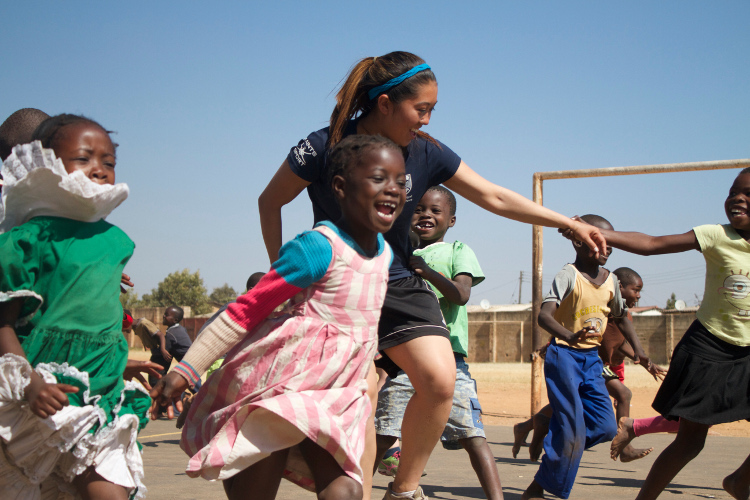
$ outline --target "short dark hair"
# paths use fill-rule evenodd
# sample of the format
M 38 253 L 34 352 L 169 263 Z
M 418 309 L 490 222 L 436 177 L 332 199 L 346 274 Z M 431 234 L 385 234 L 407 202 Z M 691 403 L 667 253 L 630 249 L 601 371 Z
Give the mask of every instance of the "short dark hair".
M 328 183 L 331 184 L 334 177 L 338 175 L 346 178 L 352 169 L 360 165 L 362 157 L 370 151 L 378 149 L 391 149 L 403 156 L 403 151 L 398 145 L 389 139 L 379 135 L 355 134 L 347 137 L 334 146 L 329 155 L 329 162 Z
M 11 114 L 0 126 L 0 160 L 4 160 L 12 153 L 12 148 L 19 144 L 31 143 L 33 134 L 37 127 L 44 121 L 49 118 L 48 114 L 36 108 L 22 108 Z
M 255 287 L 258 283 L 265 275 L 265 273 L 261 272 L 256 272 L 251 275 L 248 279 L 246 283 L 246 291 L 251 289 Z
M 598 215 L 592 214 L 587 214 L 582 216 L 581 215 L 581 219 L 587 223 L 598 227 L 601 225 L 608 226 L 611 228 L 613 227 L 611 223 L 606 219 Z
M 750 173 L 750 167 L 745 167 L 737 174 L 739 175 L 746 174 Z
M 449 206 L 451 216 L 455 216 L 456 212 L 457 204 L 455 196 L 451 191 L 441 185 L 433 186 L 428 188 L 427 192 L 431 191 L 435 191 L 440 193 L 444 195 L 447 199 Z
M 181 307 L 175 306 L 174 305 L 167 308 L 167 312 L 169 311 L 173 311 L 173 316 L 175 320 L 179 323 L 183 319 L 184 315 L 184 311 Z
M 45 120 L 37 127 L 32 136 L 32 140 L 39 140 L 44 148 L 49 148 L 54 149 L 55 141 L 60 130 L 69 125 L 80 123 L 87 123 L 98 127 L 108 134 L 113 133 L 94 120 L 81 115 L 67 114 L 60 114 L 51 117 Z M 112 143 L 116 148 L 117 144 Z
M 625 286 L 636 283 L 638 280 L 642 280 L 641 276 L 637 272 L 630 268 L 626 267 L 621 267 L 612 272 L 617 276 L 617 277 L 621 284 L 625 285 Z

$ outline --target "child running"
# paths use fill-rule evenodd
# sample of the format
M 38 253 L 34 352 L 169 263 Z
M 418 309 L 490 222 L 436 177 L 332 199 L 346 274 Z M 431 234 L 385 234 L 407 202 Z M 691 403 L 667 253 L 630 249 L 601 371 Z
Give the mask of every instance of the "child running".
M 440 307 L 450 334 L 450 339 L 456 362 L 456 384 L 450 416 L 441 438 L 444 448 L 466 450 L 487 499 L 503 499 L 500 479 L 494 457 L 487 443 L 481 419 L 481 407 L 478 400 L 476 383 L 472 378 L 465 358 L 468 354 L 468 318 L 465 304 L 469 301 L 472 287 L 484 280 L 484 276 L 474 253 L 467 245 L 458 241 L 451 243 L 443 241 L 447 230 L 455 225 L 456 199 L 452 192 L 440 185 L 429 188 L 417 205 L 412 218 L 412 229 L 420 238 L 419 248 L 415 250 L 410 262 L 413 269 L 429 283 L 439 299 Z M 376 416 L 378 456 L 382 455 L 401 435 L 401 425 L 406 406 L 415 391 L 406 373 L 400 370 L 397 376 L 388 380 L 379 395 Z
M 226 351 L 225 363 L 204 383 L 191 406 L 182 433 L 181 446 L 191 458 L 186 471 L 189 476 L 223 480 L 228 499 L 275 497 L 282 476 L 328 499 L 350 499 L 363 497 L 360 463 L 365 443 L 365 429 L 371 410 L 366 381 L 377 347 L 377 325 L 386 290 L 392 254 L 381 233 L 388 231 L 404 206 L 406 186 L 403 155 L 398 145 L 380 136 L 354 135 L 340 142 L 331 152 L 331 185 L 343 212 L 340 221 L 322 223 L 283 246 L 278 259 L 256 287 L 233 303 L 201 334 L 181 362 L 152 391 L 156 403 L 176 400 L 187 386 L 195 384 L 202 373 Z M 267 318 L 274 309 L 290 297 L 289 314 Z
M 613 438 L 616 431 L 616 421 L 602 374 L 604 365 L 598 355 L 598 348 L 610 315 L 635 350 L 636 361 L 648 367 L 649 362 L 626 315 L 627 308 L 622 297 L 617 277 L 602 267 L 607 261 L 612 248 L 593 256 L 580 241 L 573 241 L 576 254 L 575 263 L 566 265 L 555 277 L 551 291 L 543 302 L 538 319 L 540 325 L 555 337 L 546 352 L 544 368 L 549 400 L 553 410 L 549 433 L 544 440 L 544 456 L 535 478 L 523 494 L 523 500 L 544 498 L 544 490 L 564 499 L 569 497 L 584 450 Z M 587 215 L 580 218 L 600 229 L 612 229 L 611 223 L 599 216 Z
M 144 497 L 142 458 L 136 442 L 137 432 L 146 425 L 150 399 L 139 383 L 122 381 L 129 348 L 121 331 L 123 312 L 119 299 L 119 285 L 124 267 L 135 246 L 125 233 L 103 219 L 129 195 L 127 185 L 115 183 L 115 148 L 107 131 L 95 121 L 79 116 L 64 114 L 46 119 L 33 134 L 34 142 L 17 146 L 3 165 L 4 188 L 0 208 L 0 371 L 0 487 L 4 498 L 55 498 L 76 495 L 88 499 L 120 499 Z
M 750 167 L 739 172 L 723 205 L 730 224 L 698 226 L 683 234 L 652 236 L 634 232 L 603 231 L 608 242 L 615 247 L 641 255 L 654 255 L 699 250 L 706 261 L 706 276 L 704 296 L 695 321 L 688 329 L 675 349 L 669 369 L 652 405 L 655 410 L 669 420 L 679 419 L 679 428 L 676 439 L 656 459 L 638 495 L 637 500 L 656 499 L 681 469 L 701 452 L 710 425 L 750 418 L 750 300 L 748 292 L 750 283 Z M 733 498 L 746 500 L 750 493 L 750 455 L 739 468 L 724 479 L 723 487 Z

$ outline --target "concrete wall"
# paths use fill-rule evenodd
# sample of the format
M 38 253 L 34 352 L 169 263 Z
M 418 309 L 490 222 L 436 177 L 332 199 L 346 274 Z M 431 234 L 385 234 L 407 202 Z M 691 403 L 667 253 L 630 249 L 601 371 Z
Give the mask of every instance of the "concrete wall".
M 481 362 L 529 362 L 532 344 L 531 331 L 531 311 L 515 312 L 500 312 L 470 312 L 468 316 L 469 324 L 469 354 L 468 361 Z M 641 344 L 654 362 L 668 365 L 674 347 L 695 318 L 694 312 L 676 312 L 657 316 L 634 316 L 633 322 Z M 543 332 L 544 338 L 548 335 Z

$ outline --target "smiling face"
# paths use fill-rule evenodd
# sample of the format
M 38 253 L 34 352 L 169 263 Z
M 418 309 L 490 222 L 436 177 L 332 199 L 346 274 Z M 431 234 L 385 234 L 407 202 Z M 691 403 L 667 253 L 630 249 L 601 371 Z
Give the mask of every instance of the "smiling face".
M 442 241 L 449 227 L 453 227 L 455 223 L 456 217 L 450 213 L 450 205 L 448 200 L 446 194 L 436 190 L 428 190 L 421 199 L 417 205 L 413 214 L 411 224 L 411 228 L 419 237 L 421 242 L 428 244 Z
M 99 184 L 115 184 L 115 149 L 108 133 L 96 125 L 88 122 L 78 122 L 66 126 L 59 130 L 52 144 L 56 156 L 61 159 L 68 174 L 78 170 L 82 171 L 90 180 Z
M 384 99 L 385 107 L 385 114 L 382 133 L 397 144 L 404 147 L 417 137 L 417 131 L 423 126 L 429 124 L 432 112 L 437 102 L 438 88 L 436 81 L 430 81 L 420 86 L 414 96 L 395 103 L 389 100 L 387 96 L 382 96 L 378 99 Z
M 374 148 L 365 152 L 359 160 L 359 164 L 351 169 L 345 177 L 338 175 L 334 177 L 332 186 L 340 204 L 347 231 L 364 250 L 371 250 L 376 243 L 377 233 L 384 233 L 388 231 L 402 211 L 405 200 L 405 169 L 403 157 L 398 150 L 390 148 Z
M 725 211 L 728 219 L 731 225 L 743 238 L 750 239 L 750 173 L 738 175 L 730 189 L 729 194 L 725 202 Z
M 626 303 L 626 307 L 630 308 L 634 307 L 639 300 L 641 296 L 641 292 L 643 287 L 643 283 L 641 279 L 637 278 L 635 282 L 624 285 L 620 283 L 621 294 Z

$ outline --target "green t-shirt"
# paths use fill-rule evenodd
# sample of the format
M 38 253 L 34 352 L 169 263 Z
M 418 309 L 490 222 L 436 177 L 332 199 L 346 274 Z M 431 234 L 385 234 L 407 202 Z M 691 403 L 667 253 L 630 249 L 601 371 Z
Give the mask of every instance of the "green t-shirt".
M 460 274 L 466 274 L 472 276 L 472 287 L 484 281 L 484 276 L 474 252 L 466 245 L 458 241 L 453 243 L 441 242 L 432 244 L 422 249 L 417 249 L 412 253 L 423 258 L 428 266 L 449 279 L 453 279 Z M 468 317 L 466 307 L 448 301 L 431 283 L 430 285 L 438 297 L 441 310 L 450 333 L 450 338 L 453 351 L 466 356 L 468 355 Z
M 750 346 L 750 276 L 750 244 L 729 225 L 717 225 L 698 226 L 693 229 L 706 263 L 706 279 L 703 299 L 696 315 L 707 330 L 720 339 L 732 344 L 742 346 Z

